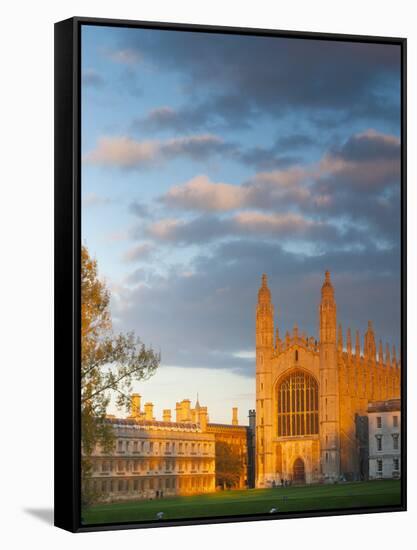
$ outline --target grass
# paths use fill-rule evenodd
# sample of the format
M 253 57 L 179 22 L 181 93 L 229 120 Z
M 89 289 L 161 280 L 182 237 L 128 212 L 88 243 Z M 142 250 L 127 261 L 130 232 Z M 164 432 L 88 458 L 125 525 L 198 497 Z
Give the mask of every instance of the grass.
M 268 489 L 256 489 L 220 492 L 204 495 L 167 498 L 160 500 L 134 501 L 95 505 L 83 513 L 84 524 L 135 522 L 155 520 L 158 512 L 164 512 L 164 520 L 215 517 L 232 515 L 261 514 L 269 513 L 272 508 L 276 508 L 278 514 L 282 512 L 290 512 L 343 509 L 363 507 L 390 506 L 400 505 L 401 496 L 400 481 L 396 480 L 376 481 L 339 484 Z

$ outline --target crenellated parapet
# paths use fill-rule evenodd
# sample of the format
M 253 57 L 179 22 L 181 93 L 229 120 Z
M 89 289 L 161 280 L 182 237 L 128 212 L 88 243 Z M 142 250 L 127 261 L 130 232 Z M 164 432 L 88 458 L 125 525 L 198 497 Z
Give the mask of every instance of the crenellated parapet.
M 295 346 L 299 348 L 310 352 L 317 353 L 319 352 L 319 345 L 316 338 L 313 336 L 307 336 L 304 331 L 301 336 L 293 334 L 291 335 L 287 330 L 286 336 L 284 341 L 276 336 L 273 357 L 275 358 L 291 349 L 295 347 Z M 278 328 L 276 331 L 276 335 L 278 334 Z

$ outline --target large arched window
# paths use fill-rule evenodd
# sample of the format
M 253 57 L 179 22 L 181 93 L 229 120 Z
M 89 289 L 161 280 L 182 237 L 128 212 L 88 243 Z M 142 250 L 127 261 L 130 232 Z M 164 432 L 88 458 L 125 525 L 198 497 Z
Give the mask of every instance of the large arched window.
M 278 436 L 282 437 L 306 435 L 318 434 L 318 385 L 314 377 L 299 370 L 289 374 L 280 384 L 278 388 Z

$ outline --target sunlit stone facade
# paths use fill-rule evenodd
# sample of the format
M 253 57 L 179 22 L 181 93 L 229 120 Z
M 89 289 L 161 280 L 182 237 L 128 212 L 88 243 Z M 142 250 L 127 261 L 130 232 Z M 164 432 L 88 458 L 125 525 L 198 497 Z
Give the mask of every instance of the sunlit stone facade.
M 92 457 L 93 469 L 91 481 L 93 490 L 100 494 L 102 500 L 115 500 L 159 498 L 178 495 L 186 495 L 211 492 L 215 490 L 215 440 L 214 435 L 205 431 L 204 427 L 190 418 L 179 421 L 171 421 L 169 410 L 164 411 L 163 420 L 155 420 L 153 416 L 153 405 L 146 402 L 144 412 L 140 408 L 140 396 L 134 394 L 132 401 L 132 416 L 126 419 L 116 418 L 107 418 L 114 428 L 115 446 L 111 453 L 104 453 L 98 448 Z
M 209 424 L 207 408 L 200 406 L 198 399 L 193 409 L 189 399 L 176 403 L 175 422 L 171 418 L 171 409 L 164 409 L 162 420 L 155 420 L 153 412 L 153 404 L 148 402 L 141 408 L 141 395 L 132 394 L 131 415 L 127 418 L 108 417 L 106 421 L 114 428 L 115 445 L 111 452 L 105 452 L 97 447 L 91 458 L 92 462 L 92 474 L 89 482 L 91 488 L 101 501 L 129 500 L 162 498 L 170 496 L 200 494 L 212 492 L 216 490 L 215 467 L 216 441 L 224 441 L 230 444 L 242 458 L 244 469 L 238 487 L 246 487 L 248 477 L 247 468 L 247 444 L 249 426 L 238 426 L 237 409 L 233 409 L 232 424 Z
M 353 346 L 351 332 L 348 328 L 345 343 L 341 326 L 337 324 L 337 311 L 335 295 L 329 272 L 326 272 L 319 307 L 319 338 L 309 337 L 295 326 L 292 334 L 281 337 L 278 328 L 274 331 L 274 309 L 265 274 L 258 295 L 256 318 L 256 487 L 266 487 L 284 480 L 296 483 L 334 482 L 342 478 L 349 480 L 364 479 L 359 450 L 360 445 L 356 427 L 359 418 L 367 415 L 369 401 L 393 399 L 400 397 L 400 365 L 394 346 L 391 353 L 388 344 L 384 353 L 381 341 L 377 352 L 372 324 L 369 321 L 362 350 L 358 331 Z

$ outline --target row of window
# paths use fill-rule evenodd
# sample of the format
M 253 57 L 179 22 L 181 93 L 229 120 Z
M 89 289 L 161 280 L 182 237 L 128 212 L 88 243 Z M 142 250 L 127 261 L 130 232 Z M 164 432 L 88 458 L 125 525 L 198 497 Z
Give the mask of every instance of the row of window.
M 189 453 L 187 452 L 196 453 L 205 453 L 214 452 L 214 444 L 209 443 L 167 442 L 141 441 L 134 441 L 121 439 L 117 441 L 117 452 L 139 452 L 143 453 L 147 452 L 166 453 Z
M 393 442 L 392 448 L 395 450 L 399 450 L 399 434 L 391 434 L 392 436 L 392 444 Z M 383 449 L 383 439 L 382 435 L 376 435 L 375 438 L 376 436 L 377 451 L 382 451 Z
M 392 418 L 392 426 L 395 428 L 399 427 L 399 419 L 398 415 L 393 415 Z M 383 420 L 381 416 L 377 416 L 376 419 L 376 426 L 379 430 L 380 429 L 383 427 Z
M 115 460 L 103 461 L 94 461 L 93 466 L 94 472 L 110 473 L 113 472 L 129 472 L 138 473 L 148 471 L 174 471 L 175 469 L 179 472 L 205 472 L 209 470 L 214 461 L 198 460 L 189 461 L 163 460 L 157 460 L 143 461 L 135 460 L 136 461 Z
M 377 472 L 381 474 L 383 473 L 383 469 L 384 463 L 383 459 L 377 459 Z M 399 458 L 393 458 L 392 464 L 393 470 L 394 471 L 399 471 Z
M 90 481 L 90 487 L 95 492 L 100 491 L 104 493 L 108 493 L 121 492 L 125 493 L 131 491 L 137 492 L 150 490 L 179 489 L 187 490 L 194 489 L 211 489 L 213 483 L 212 479 L 204 478 L 192 478 L 181 479 L 171 478 L 145 479 L 135 479 L 130 484 L 129 480 L 94 480 Z

